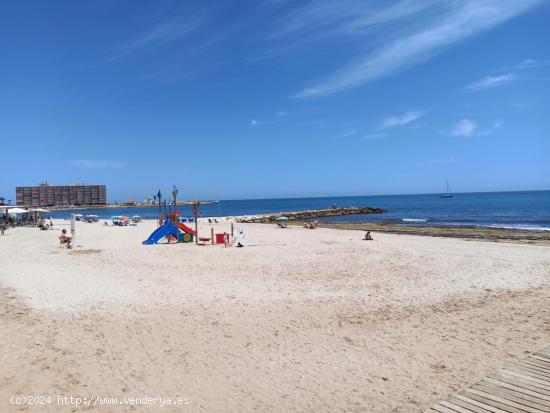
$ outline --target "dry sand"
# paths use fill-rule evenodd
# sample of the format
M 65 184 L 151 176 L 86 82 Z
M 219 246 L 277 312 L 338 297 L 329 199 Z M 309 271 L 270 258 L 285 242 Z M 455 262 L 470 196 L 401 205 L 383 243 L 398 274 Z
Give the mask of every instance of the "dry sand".
M 500 366 L 550 343 L 550 246 L 374 233 L 374 242 L 361 241 L 362 231 L 327 229 L 277 228 L 273 225 L 240 224 L 259 246 L 243 248 L 183 244 L 144 246 L 140 244 L 156 225 L 150 221 L 135 227 L 104 227 L 99 224 L 78 223 L 77 243 L 83 246 L 72 250 L 57 248 L 58 232 L 16 227 L 0 238 L 0 412 L 127 412 L 418 412 Z M 58 406 L 57 395 L 89 397 L 188 397 L 189 404 L 182 406 Z M 12 395 L 50 395 L 52 404 L 39 406 L 9 404 Z M 68 227 L 67 222 L 57 221 L 57 228 Z M 228 224 L 219 224 L 221 231 L 229 229 Z

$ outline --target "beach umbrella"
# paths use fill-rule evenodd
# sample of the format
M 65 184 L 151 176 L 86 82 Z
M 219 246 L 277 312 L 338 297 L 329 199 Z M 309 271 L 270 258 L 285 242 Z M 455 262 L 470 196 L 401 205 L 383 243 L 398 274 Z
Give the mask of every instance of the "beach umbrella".
M 20 208 L 9 208 L 8 211 L 9 214 L 18 214 L 27 213 L 30 211 Z
M 35 209 L 29 210 L 35 212 L 40 212 L 47 213 L 51 212 L 51 211 L 41 208 L 37 208 Z
M 285 216 L 281 216 L 275 219 L 279 221 L 285 220 L 289 220 L 289 218 Z

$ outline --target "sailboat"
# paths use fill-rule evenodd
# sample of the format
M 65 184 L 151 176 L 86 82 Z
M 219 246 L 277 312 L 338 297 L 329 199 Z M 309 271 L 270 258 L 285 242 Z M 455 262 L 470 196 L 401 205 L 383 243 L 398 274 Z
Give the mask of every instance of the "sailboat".
M 450 188 L 448 181 L 446 181 L 446 192 L 443 194 L 441 194 L 441 198 L 452 198 L 453 196 L 453 195 Z

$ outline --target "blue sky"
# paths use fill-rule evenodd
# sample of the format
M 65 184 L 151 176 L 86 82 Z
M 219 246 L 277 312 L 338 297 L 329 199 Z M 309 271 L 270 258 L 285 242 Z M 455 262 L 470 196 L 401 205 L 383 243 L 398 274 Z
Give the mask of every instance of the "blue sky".
M 476 191 L 550 189 L 550 2 L 542 0 L 410 1 L 249 1 L 142 1 L 102 0 L 91 2 L 4 2 L 0 14 L 0 138 L 4 147 L 0 180 L 0 195 L 14 200 L 15 185 L 32 185 L 44 180 L 59 184 L 78 182 L 107 184 L 109 200 L 142 199 L 160 187 L 167 192 L 173 183 L 179 186 L 181 198 L 237 199 L 266 197 L 427 193 L 443 191 L 448 178 L 456 192 Z

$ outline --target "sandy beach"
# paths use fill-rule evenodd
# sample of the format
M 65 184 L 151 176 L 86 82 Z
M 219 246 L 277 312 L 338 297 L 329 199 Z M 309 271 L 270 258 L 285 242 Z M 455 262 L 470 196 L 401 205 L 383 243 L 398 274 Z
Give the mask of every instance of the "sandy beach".
M 150 220 L 133 227 L 105 227 L 99 224 L 77 223 L 77 249 L 59 249 L 57 236 L 70 222 L 57 220 L 53 232 L 21 227 L 9 230 L 0 239 L 0 350 L 0 412 L 57 412 L 62 411 L 121 412 L 419 412 L 498 367 L 550 343 L 550 246 L 510 242 L 502 243 L 427 236 L 374 233 L 374 241 L 361 241 L 364 231 L 323 228 L 312 230 L 296 227 L 281 229 L 269 224 L 238 224 L 258 246 L 239 248 L 195 244 L 140 245 L 157 225 Z M 186 402 L 180 406 L 140 405 L 122 398 L 183 398 Z M 43 405 L 13 404 L 13 395 L 49 395 L 52 403 Z M 72 396 L 95 400 L 95 405 L 60 405 L 58 396 Z M 229 231 L 229 223 L 215 224 L 215 232 Z M 114 406 L 100 403 L 105 398 L 118 398 Z M 203 224 L 199 230 L 209 235 L 210 225 Z

